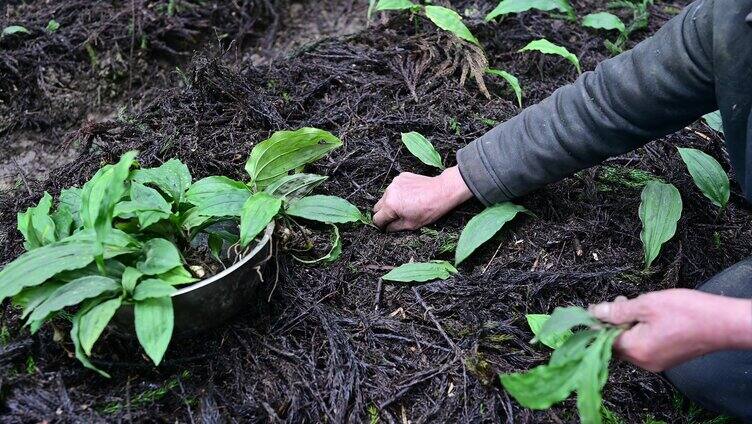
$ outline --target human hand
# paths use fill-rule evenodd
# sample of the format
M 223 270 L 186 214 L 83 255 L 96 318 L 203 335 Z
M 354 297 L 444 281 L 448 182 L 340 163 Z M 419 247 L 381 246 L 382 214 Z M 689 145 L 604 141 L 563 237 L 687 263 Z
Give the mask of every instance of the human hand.
M 619 296 L 614 302 L 591 305 L 590 311 L 597 319 L 617 325 L 635 323 L 632 327 L 620 335 L 615 342 L 614 350 L 623 358 L 648 371 L 659 372 L 699 356 L 715 351 L 729 349 L 752 349 L 752 301 L 715 295 L 688 289 L 670 289 L 645 294 L 631 300 Z
M 413 230 L 432 223 L 462 203 L 473 197 L 472 193 L 465 183 L 456 166 L 447 169 L 438 176 L 430 177 L 409 173 L 402 173 L 395 177 L 373 209 L 374 213 L 373 220 L 375 225 L 388 231 Z

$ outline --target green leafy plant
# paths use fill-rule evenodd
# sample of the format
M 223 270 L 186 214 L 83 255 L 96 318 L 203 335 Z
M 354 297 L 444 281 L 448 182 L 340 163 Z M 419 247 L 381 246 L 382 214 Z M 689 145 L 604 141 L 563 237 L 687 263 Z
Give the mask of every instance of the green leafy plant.
M 6 36 L 18 34 L 30 34 L 29 30 L 22 26 L 16 25 L 12 25 L 4 28 L 0 36 Z
M 544 38 L 532 41 L 520 50 L 518 52 L 533 51 L 537 51 L 543 53 L 543 54 L 556 55 L 560 56 L 564 58 L 574 65 L 578 73 L 581 73 L 580 63 L 576 55 L 573 54 L 564 47 L 555 44 Z
M 54 32 L 58 30 L 60 26 L 60 25 L 56 20 L 52 19 L 50 19 L 46 27 L 46 31 L 50 32 Z
M 171 339 L 174 323 L 171 297 L 177 285 L 193 283 L 198 280 L 188 269 L 184 254 L 198 234 L 206 234 L 213 257 L 220 258 L 225 242 L 245 249 L 274 220 L 289 222 L 296 218 L 331 224 L 337 239 L 325 261 L 335 260 L 341 248 L 338 229 L 332 224 L 367 221 L 358 209 L 342 198 L 308 194 L 327 177 L 297 172 L 305 165 L 322 157 L 342 143 L 328 132 L 309 127 L 295 131 L 279 131 L 253 148 L 246 166 L 250 179 L 247 183 L 220 176 L 210 176 L 194 182 L 187 166 L 174 159 L 154 168 L 136 168 L 136 152 L 125 153 L 118 163 L 104 166 L 83 187 L 62 190 L 55 208 L 52 196 L 46 192 L 38 204 L 17 215 L 18 228 L 24 238 L 26 252 L 0 270 L 0 302 L 9 297 L 23 310 L 22 315 L 32 332 L 36 332 L 42 324 L 68 308 L 79 307 L 72 319 L 71 335 L 77 358 L 87 367 L 106 375 L 92 365 L 88 358 L 94 345 L 119 308 L 133 305 L 136 337 L 155 365 L 160 363 Z M 237 234 L 217 232 L 212 225 L 222 221 L 232 222 L 239 226 Z
M 644 29 L 648 27 L 650 13 L 648 7 L 653 4 L 653 0 L 616 0 L 608 3 L 607 5 L 609 9 L 625 9 L 632 12 L 632 19 L 630 23 L 625 25 L 625 29 L 619 32 L 621 33 L 614 42 L 607 40 L 603 42 L 612 54 L 618 54 L 622 52 L 627 41 L 634 32 Z
M 676 226 L 682 211 L 682 200 L 679 192 L 673 185 L 655 181 L 651 181 L 646 184 L 641 194 L 641 202 L 639 208 L 639 217 L 643 226 L 640 237 L 643 244 L 645 269 L 649 268 L 660 252 L 662 245 L 673 237 L 676 230 Z
M 418 132 L 401 133 L 401 140 L 411 154 L 412 154 L 425 164 L 442 170 L 445 169 L 443 162 L 439 153 L 435 149 L 431 142 Z
M 541 331 L 544 325 L 549 319 L 551 315 L 545 314 L 527 314 L 525 316 L 528 324 L 536 339 L 545 345 L 553 349 L 561 347 L 573 334 L 571 330 L 567 330 L 563 332 L 556 334 L 542 333 Z
M 450 32 L 459 38 L 479 46 L 480 44 L 476 37 L 470 31 L 464 23 L 462 17 L 454 10 L 441 6 L 431 5 L 423 6 L 414 3 L 408 0 L 379 0 L 376 6 L 375 10 L 379 11 L 398 10 L 409 10 L 413 13 L 418 13 L 422 11 L 425 17 L 441 29 Z
M 471 219 L 467 224 L 461 233 L 455 254 L 455 265 L 458 265 L 466 259 L 479 247 L 494 236 L 504 225 L 515 217 L 520 212 L 529 212 L 525 208 L 509 202 L 505 202 L 487 208 L 482 212 Z
M 730 184 L 728 176 L 719 163 L 711 156 L 699 150 L 690 148 L 678 148 L 679 153 L 695 183 L 705 196 L 716 206 L 723 209 L 727 206 L 730 196 Z
M 381 277 L 384 280 L 398 282 L 425 282 L 440 279 L 446 279 L 459 272 L 448 261 L 432 261 L 431 262 L 413 263 L 404 264 L 393 269 Z
M 546 12 L 556 10 L 565 14 L 566 19 L 575 20 L 575 15 L 574 10 L 567 0 L 503 0 L 485 17 L 486 21 L 490 21 L 500 16 L 513 13 L 519 13 L 534 9 Z
M 608 12 L 599 12 L 586 15 L 581 22 L 583 26 L 595 29 L 612 30 L 616 30 L 623 34 L 626 30 L 626 27 L 619 17 Z
M 497 69 L 490 68 L 486 70 L 486 73 L 503 78 L 509 85 L 512 89 L 516 96 L 519 107 L 522 107 L 522 96 L 523 94 L 521 86 L 517 77 L 505 71 Z
M 724 133 L 723 125 L 721 116 L 720 111 L 716 111 L 707 114 L 703 116 L 703 119 L 708 126 L 712 129 L 722 134 Z
M 608 365 L 611 359 L 613 342 L 623 329 L 600 322 L 591 316 L 586 310 L 576 307 L 567 308 L 557 308 L 548 320 L 542 326 L 534 341 L 559 337 L 577 327 L 588 327 L 569 336 L 553 353 L 548 364 L 541 365 L 527 372 L 505 374 L 499 375 L 502 385 L 522 406 L 533 409 L 546 409 L 568 398 L 572 392 L 577 392 L 577 405 L 581 422 L 585 424 L 601 424 L 602 398 L 601 394 L 608 377 Z

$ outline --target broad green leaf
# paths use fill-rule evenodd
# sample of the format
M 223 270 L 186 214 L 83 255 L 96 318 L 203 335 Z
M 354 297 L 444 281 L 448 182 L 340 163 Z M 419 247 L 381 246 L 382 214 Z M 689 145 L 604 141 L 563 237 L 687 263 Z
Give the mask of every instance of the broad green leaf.
M 265 192 L 271 195 L 279 198 L 285 201 L 292 201 L 307 196 L 318 186 L 325 181 L 328 177 L 314 174 L 297 173 L 282 177 L 275 181 L 265 188 Z
M 332 225 L 333 229 L 332 238 L 332 246 L 327 254 L 324 256 L 316 259 L 310 260 L 301 259 L 293 255 L 294 258 L 298 261 L 305 264 L 328 263 L 334 262 L 341 256 L 342 250 L 342 244 L 340 234 L 337 225 Z
M 123 272 L 121 282 L 123 289 L 125 293 L 129 294 L 133 293 L 138 281 L 143 275 L 138 269 L 131 267 L 126 267 Z
M 587 348 L 596 338 L 600 334 L 600 330 L 584 330 L 576 332 L 570 337 L 559 347 L 554 351 L 549 362 L 549 365 L 557 365 L 572 361 L 577 361 L 581 360 L 585 353 Z
M 122 299 L 118 297 L 98 304 L 90 309 L 79 318 L 79 342 L 86 355 L 91 355 L 91 350 L 94 344 L 99 338 L 101 334 L 122 303 Z
M 607 12 L 600 12 L 586 15 L 583 19 L 582 24 L 583 26 L 597 29 L 612 30 L 616 30 L 623 34 L 626 30 L 625 25 L 619 17 Z
M 187 284 L 195 282 L 200 280 L 196 278 L 187 270 L 183 266 L 179 266 L 165 273 L 160 274 L 156 276 L 158 279 L 173 286 Z
M 42 303 L 33 311 L 29 317 L 29 321 L 34 321 L 43 319 L 53 312 L 58 311 L 66 307 L 80 304 L 83 301 L 104 294 L 116 293 L 121 290 L 121 285 L 111 278 L 94 275 L 77 279 L 58 288 Z
M 556 349 L 562 346 L 573 334 L 571 330 L 565 330 L 564 332 L 557 334 L 549 334 L 542 338 L 540 334 L 543 326 L 550 317 L 548 314 L 527 314 L 526 319 L 531 330 L 538 340 L 543 344 L 553 349 Z
M 420 8 L 418 7 L 420 6 L 408 0 L 378 0 L 375 10 L 379 11 L 392 10 L 400 10 Z
M 690 148 L 677 148 L 695 183 L 705 196 L 716 206 L 724 209 L 729 200 L 730 194 L 730 184 L 728 176 L 719 163 L 711 156 L 699 150 Z
M 202 211 L 200 207 L 193 207 L 184 213 L 180 215 L 180 223 L 181 227 L 188 231 L 192 231 L 196 229 L 209 224 L 213 218 L 212 216 L 201 215 Z
M 21 318 L 24 319 L 37 307 L 46 300 L 55 291 L 65 283 L 52 281 L 40 285 L 26 288 L 17 294 L 12 298 L 13 304 L 23 309 Z
M 597 325 L 600 322 L 591 315 L 588 311 L 582 308 L 581 307 L 557 307 L 549 319 L 545 322 L 536 336 L 536 340 L 547 339 L 558 336 L 579 326 L 585 326 L 589 327 Z
M 114 215 L 127 218 L 133 216 L 138 218 L 140 228 L 144 229 L 160 220 L 169 218 L 172 212 L 172 207 L 157 190 L 137 182 L 132 182 L 130 190 L 130 200 L 120 202 L 115 206 Z
M 516 96 L 518 103 L 519 107 L 522 107 L 522 97 L 523 93 L 518 78 L 511 74 L 506 71 L 490 68 L 485 71 L 489 74 L 497 76 L 503 78 L 509 85 L 512 89 Z
M 474 44 L 481 45 L 477 39 L 469 30 L 462 21 L 462 17 L 455 11 L 441 6 L 429 5 L 425 7 L 425 13 L 428 18 L 441 29 L 451 32 L 461 39 L 465 40 Z
M 185 192 L 191 187 L 192 176 L 187 166 L 177 159 L 171 159 L 158 167 L 135 170 L 131 174 L 131 179 L 136 182 L 144 184 L 153 184 L 172 198 L 173 202 L 177 204 L 183 202 Z
M 278 214 L 282 205 L 282 200 L 264 192 L 259 192 L 250 197 L 246 202 L 242 210 L 240 226 L 240 244 L 244 247 L 254 240 Z
M 500 16 L 512 13 L 519 13 L 534 9 L 544 11 L 558 10 L 571 16 L 575 13 L 567 0 L 503 0 L 485 17 L 486 21 L 490 21 Z
M 165 273 L 177 267 L 182 265 L 180 253 L 176 246 L 166 239 L 159 238 L 155 238 L 144 243 L 143 249 L 145 256 L 144 260 L 138 262 L 136 268 L 145 275 L 155 275 Z
M 606 382 L 608 373 L 608 365 L 611 357 L 612 343 L 621 330 L 617 329 L 607 329 L 600 332 L 595 340 L 586 351 L 581 360 L 579 367 L 577 389 L 577 403 L 581 424 L 601 424 L 601 412 L 603 408 L 601 392 Z
M 362 221 L 363 216 L 357 208 L 346 200 L 335 196 L 317 195 L 302 198 L 290 203 L 285 211 L 287 215 L 330 224 Z
M 440 154 L 435 149 L 431 142 L 418 132 L 410 132 L 406 133 L 402 133 L 401 136 L 402 141 L 410 152 L 422 162 L 427 165 L 435 167 L 441 170 L 445 169 Z
M 380 278 L 384 280 L 399 282 L 425 282 L 439 279 L 444 280 L 459 272 L 447 261 L 432 261 L 421 263 L 409 263 L 396 267 Z
M 75 270 L 65 271 L 55 275 L 54 280 L 66 283 L 68 283 L 76 279 L 93 275 L 101 275 L 96 263 L 90 263 L 89 265 Z M 120 262 L 113 259 L 105 260 L 105 271 L 104 276 L 117 280 L 120 280 L 126 267 Z
M 487 208 L 482 212 L 471 219 L 461 233 L 455 254 L 455 265 L 458 265 L 470 256 L 476 249 L 495 235 L 504 225 L 515 217 L 520 212 L 528 212 L 525 208 L 509 202 L 505 202 Z
M 241 182 L 222 176 L 210 176 L 202 179 L 193 184 L 187 192 L 186 196 L 186 200 L 190 203 L 196 206 L 195 211 L 191 212 L 197 216 L 207 216 L 211 217 L 232 216 L 240 216 L 244 204 L 252 194 L 246 185 Z
M 55 212 L 50 215 L 55 225 L 55 236 L 56 240 L 61 240 L 70 236 L 74 219 L 67 205 L 61 204 Z
M 99 369 L 92 364 L 88 358 L 81 345 L 79 334 L 80 320 L 83 315 L 87 313 L 91 306 L 83 306 L 74 316 L 72 320 L 72 325 L 70 333 L 71 339 L 74 345 L 75 352 L 75 356 L 83 366 L 94 371 L 107 378 L 111 378 L 109 374 Z
M 555 44 L 546 39 L 539 39 L 531 42 L 521 49 L 518 52 L 533 51 L 537 51 L 543 53 L 543 54 L 556 55 L 560 56 L 571 62 L 580 74 L 581 72 L 580 64 L 576 55 L 569 52 L 566 48 Z
M 104 258 L 109 259 L 117 256 L 136 252 L 141 249 L 142 244 L 132 236 L 119 229 L 111 228 L 106 235 L 104 242 Z M 66 239 L 60 241 L 63 242 L 80 242 L 87 243 L 93 246 L 97 239 L 97 235 L 94 230 L 86 229 L 75 233 Z
M 159 365 L 168 346 L 172 335 L 174 323 L 174 318 L 172 301 L 170 296 L 159 298 L 150 298 L 142 301 L 138 301 L 134 303 L 135 326 L 137 337 L 140 343 L 149 357 L 151 358 L 155 365 Z
M 82 201 L 81 197 L 82 189 L 76 187 L 62 190 L 59 197 L 59 208 L 66 207 L 71 213 L 76 229 L 80 228 L 83 224 L 81 215 Z
M 5 28 L 4 28 L 2 32 L 2 36 L 6 36 L 16 34 L 22 34 L 20 33 L 30 34 L 30 32 L 25 27 L 17 25 L 12 25 Z
M 177 291 L 172 285 L 157 279 L 147 279 L 138 284 L 135 289 L 133 296 L 133 301 L 140 301 L 151 298 L 160 298 L 170 296 Z
M 716 111 L 707 114 L 703 116 L 705 123 L 712 129 L 723 134 L 724 132 L 722 119 L 720 111 Z
M 26 212 L 17 214 L 17 226 L 26 241 L 23 246 L 27 250 L 31 250 L 54 242 L 56 236 L 55 223 L 50 214 L 50 210 L 52 206 L 52 198 L 46 191 L 37 206 L 27 208 Z
M 506 391 L 524 407 L 534 409 L 546 409 L 557 403 L 566 399 L 576 387 L 579 365 L 579 361 L 571 361 L 556 365 L 541 365 L 527 372 L 506 374 L 500 376 L 501 382 Z
M 639 217 L 643 226 L 640 237 L 643 244 L 645 268 L 649 268 L 653 261 L 658 255 L 663 244 L 675 235 L 677 222 L 681 216 L 682 208 L 682 200 L 679 192 L 674 185 L 652 181 L 646 184 L 641 195 L 641 202 L 639 208 Z
M 50 19 L 46 27 L 46 30 L 49 32 L 54 32 L 58 30 L 60 26 L 59 22 L 58 22 L 54 19 Z
M 302 167 L 323 157 L 336 148 L 340 147 L 342 143 L 338 138 L 326 131 L 314 128 L 302 128 L 295 131 L 277 131 L 268 139 L 260 143 L 253 148 L 245 167 L 251 178 L 249 185 L 254 186 L 258 189 L 262 189 L 281 177 L 285 176 L 290 171 Z

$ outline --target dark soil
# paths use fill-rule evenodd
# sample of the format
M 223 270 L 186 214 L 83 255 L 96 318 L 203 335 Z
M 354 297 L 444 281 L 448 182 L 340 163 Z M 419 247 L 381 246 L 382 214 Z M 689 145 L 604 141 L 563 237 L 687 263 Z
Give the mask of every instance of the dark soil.
M 63 319 L 32 337 L 20 325 L 18 313 L 9 306 L 3 309 L 0 391 L 3 422 L 67 421 L 250 422 L 398 422 L 576 422 L 575 404 L 570 400 L 545 413 L 522 409 L 501 390 L 496 373 L 530 368 L 548 359 L 548 350 L 533 345 L 523 314 L 551 312 L 556 305 L 579 305 L 671 287 L 691 287 L 751 253 L 752 218 L 735 185 L 729 207 L 721 216 L 697 190 L 676 153 L 675 146 L 701 147 L 729 167 L 720 138 L 699 123 L 638 150 L 581 173 L 519 200 L 537 216 L 516 219 L 447 281 L 412 286 L 381 284 L 378 277 L 392 267 L 413 260 L 450 259 L 459 232 L 481 205 L 469 204 L 426 230 L 388 235 L 369 227 L 343 227 L 343 258 L 328 267 L 306 267 L 280 254 L 280 278 L 258 307 L 216 331 L 196 339 L 174 341 L 162 367 L 151 369 L 132 343 L 110 336 L 99 343 L 98 363 L 114 375 L 107 381 L 82 368 L 72 357 Z M 250 47 L 237 50 L 214 48 L 195 55 L 181 77 L 115 118 L 87 122 L 64 138 L 78 146 L 73 166 L 57 166 L 46 180 L 23 180 L 0 198 L 0 265 L 21 254 L 20 236 L 15 230 L 15 213 L 34 203 L 45 189 L 56 196 L 62 188 L 81 184 L 101 166 L 130 149 L 139 149 L 141 164 L 150 167 L 175 156 L 187 163 L 196 178 L 215 173 L 243 179 L 243 165 L 252 146 L 276 130 L 312 126 L 328 129 L 343 139 L 345 146 L 312 168 L 331 177 L 319 191 L 345 197 L 364 210 L 370 209 L 390 180 L 401 171 L 433 173 L 401 149 L 399 132 L 416 130 L 430 138 L 451 165 L 454 151 L 490 129 L 487 120 L 502 121 L 520 112 L 511 94 L 497 80 L 486 79 L 493 97 L 486 99 L 474 82 L 458 83 L 469 50 L 420 20 L 417 25 L 403 16 L 392 15 L 353 35 L 322 39 L 286 55 Z M 603 34 L 539 13 L 527 13 L 488 25 L 479 18 L 494 6 L 490 1 L 456 1 L 453 8 L 479 17 L 466 20 L 483 44 L 491 65 L 517 74 L 525 91 L 524 105 L 534 104 L 578 76 L 566 60 L 515 52 L 530 40 L 544 36 L 576 53 L 587 70 L 608 57 Z M 641 423 L 649 416 L 672 423 L 699 422 L 703 414 L 683 400 L 661 377 L 615 361 L 604 395 L 607 408 L 627 423 Z M 639 189 L 622 176 L 636 169 L 648 171 L 680 188 L 685 208 L 676 236 L 666 245 L 650 272 L 643 272 L 638 213 Z M 650 29 L 635 36 L 635 41 L 656 30 L 680 4 L 653 5 Z M 603 4 L 576 1 L 578 14 L 603 9 Z M 364 13 L 363 7 L 350 1 L 328 9 Z M 301 39 L 285 34 L 277 46 L 298 46 Z M 291 5 L 270 8 L 281 22 Z M 5 129 L 11 138 L 21 136 L 25 124 Z M 327 20 L 319 34 L 341 28 Z M 66 109 L 51 104 L 49 120 Z

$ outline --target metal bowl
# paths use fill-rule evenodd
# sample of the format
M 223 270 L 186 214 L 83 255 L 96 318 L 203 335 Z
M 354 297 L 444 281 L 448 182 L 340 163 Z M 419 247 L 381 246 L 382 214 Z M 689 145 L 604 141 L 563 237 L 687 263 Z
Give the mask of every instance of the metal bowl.
M 271 223 L 266 228 L 258 244 L 247 254 L 231 266 L 216 275 L 183 288 L 172 294 L 174 317 L 173 338 L 189 336 L 206 331 L 224 323 L 237 314 L 254 306 L 260 297 L 262 284 L 272 279 L 275 273 L 273 261 L 269 261 L 273 253 L 272 236 L 275 224 Z M 129 336 L 135 336 L 133 305 L 123 305 L 113 318 L 112 323 L 117 332 Z

